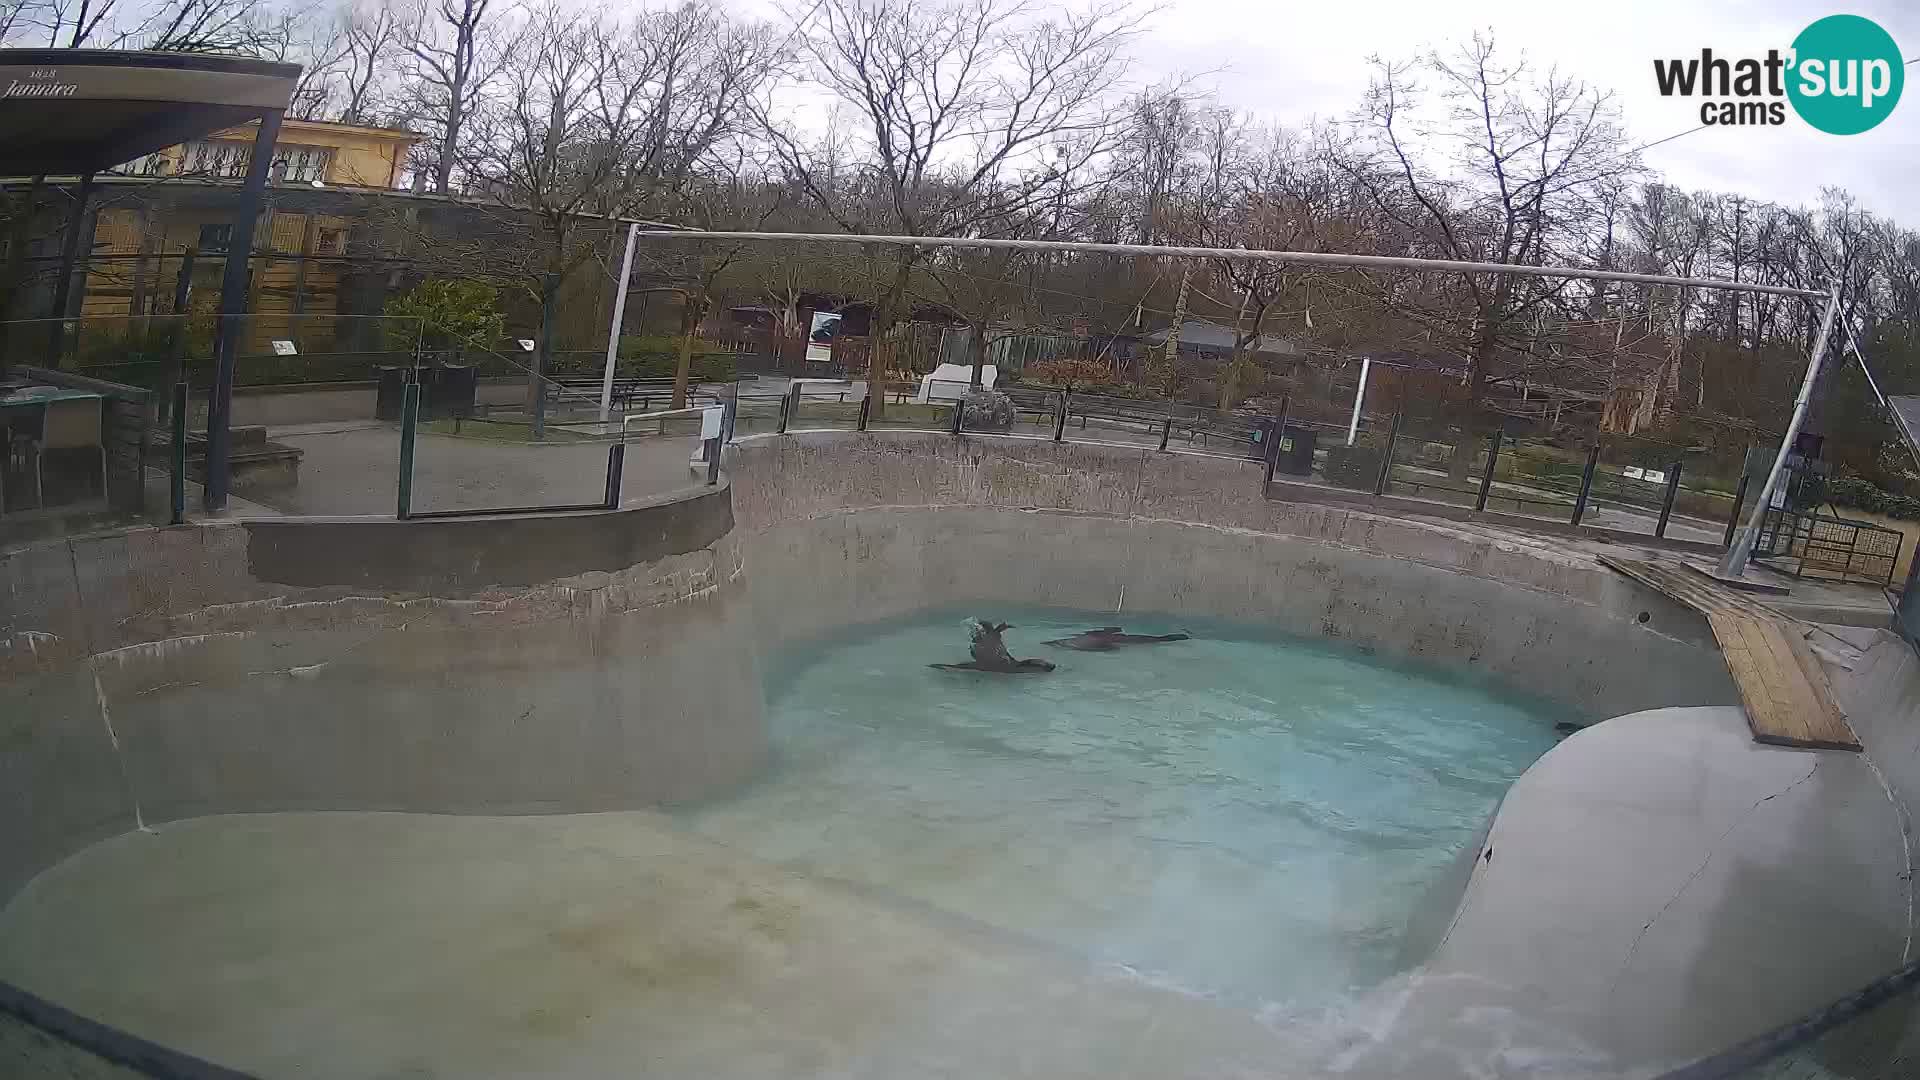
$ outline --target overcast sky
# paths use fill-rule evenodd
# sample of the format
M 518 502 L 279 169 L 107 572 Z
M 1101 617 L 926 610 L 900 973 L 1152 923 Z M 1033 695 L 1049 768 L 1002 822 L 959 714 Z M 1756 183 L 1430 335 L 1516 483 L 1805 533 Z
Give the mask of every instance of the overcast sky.
M 1304 0 L 1174 0 L 1152 20 L 1153 31 L 1136 50 L 1149 66 L 1135 78 L 1165 72 L 1219 69 L 1208 81 L 1222 102 L 1287 122 L 1346 115 L 1368 85 L 1367 56 L 1407 57 L 1490 28 L 1502 50 L 1523 50 L 1536 65 L 1553 64 L 1618 94 L 1628 130 L 1637 144 L 1649 143 L 1699 125 L 1699 99 L 1661 98 L 1655 88 L 1652 59 L 1696 55 L 1704 45 L 1731 57 L 1763 56 L 1770 46 L 1784 51 L 1804 26 L 1828 14 L 1849 13 L 1871 17 L 1892 35 L 1908 59 L 1920 57 L 1920 0 L 1865 0 L 1841 4 L 1788 0 L 1612 0 L 1600 4 L 1556 3 L 1551 0 Z M 1785 127 L 1707 128 L 1646 151 L 1648 164 L 1682 187 L 1737 192 L 1790 205 L 1812 204 L 1823 185 L 1844 186 L 1868 208 L 1920 228 L 1920 72 L 1920 63 L 1908 68 L 1909 83 L 1893 116 L 1869 132 L 1847 137 L 1822 135 L 1790 113 Z

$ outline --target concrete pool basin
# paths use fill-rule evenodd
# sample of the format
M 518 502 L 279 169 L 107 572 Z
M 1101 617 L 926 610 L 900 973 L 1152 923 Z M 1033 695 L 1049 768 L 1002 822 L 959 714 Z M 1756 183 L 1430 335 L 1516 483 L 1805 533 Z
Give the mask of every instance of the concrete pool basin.
M 1912 790 L 1920 671 L 1891 634 L 1856 636 L 1829 671 L 1866 754 L 1760 748 L 1746 738 L 1736 694 L 1701 618 L 1565 546 L 1479 529 L 1261 499 L 1258 463 L 1118 447 L 900 432 L 749 438 L 734 448 L 728 485 L 687 498 L 605 514 L 427 522 L 303 519 L 148 530 L 13 551 L 0 564 L 10 607 L 0 668 L 0 894 L 15 899 L 0 923 L 0 978 L 146 1038 L 257 1073 L 477 1075 L 544 1062 L 554 1075 L 599 1075 L 638 1043 L 602 1024 L 587 1041 L 536 1021 L 555 995 L 604 994 L 605 1015 L 633 1015 L 698 990 L 720 1011 L 758 1015 L 765 1075 L 819 1075 L 882 1061 L 891 1074 L 1162 1075 L 1334 1058 L 1381 1075 L 1429 1075 L 1421 1044 L 1482 1054 L 1463 1015 L 1493 1007 L 1566 1036 L 1568 1058 L 1603 1075 L 1687 1059 L 1787 1020 L 1898 965 L 1911 945 L 1904 802 Z M 1455 881 L 1435 890 L 1436 926 L 1409 946 L 1418 968 L 1386 1033 L 1329 1050 L 1149 985 L 1110 986 L 1045 948 L 882 898 L 806 880 L 671 834 L 647 808 L 729 792 L 766 767 L 761 665 L 787 645 L 918 611 L 974 605 L 1145 612 L 1256 622 L 1480 676 L 1549 699 L 1592 727 L 1553 749 L 1516 783 Z M 365 874 L 368 912 L 470 902 L 544 919 L 494 979 L 465 971 L 431 941 L 407 964 L 412 994 L 465 983 L 471 1008 L 434 1014 L 431 1036 L 382 1035 L 372 1057 L 328 1059 L 320 1028 L 278 1045 L 230 1006 L 269 998 L 294 1029 L 341 1005 L 356 981 L 286 973 L 330 994 L 308 1002 L 271 985 L 274 932 L 202 979 L 203 1006 L 142 1007 L 161 985 L 99 971 L 114 955 L 186 927 L 166 916 L 167 889 L 87 908 L 94 927 L 146 925 L 145 933 L 63 951 L 44 944 L 90 924 L 59 922 L 61 882 L 102 881 L 107 859 L 134 873 L 197 857 L 196 837 L 256 829 L 271 811 L 330 852 L 325 877 Z M 1087 1048 L 1151 1014 L 1186 1032 L 1163 1057 L 1047 1052 L 960 1037 L 998 1024 L 984 1010 L 939 1036 L 928 1012 L 883 1026 L 835 1024 L 833 1010 L 764 982 L 788 964 L 822 964 L 832 950 L 790 954 L 729 904 L 781 896 L 820 940 L 854 943 L 861 920 L 886 919 L 908 964 L 847 963 L 845 1009 L 919 988 L 963 988 L 966 1002 L 1053 985 L 1054 1022 Z M 699 972 L 599 981 L 556 946 L 612 919 L 608 955 L 633 957 L 650 921 L 719 951 Z M 524 882 L 446 891 L 444 845 L 577 884 L 578 912 Z M 410 843 L 435 850 L 431 876 L 376 824 L 355 844 L 351 820 L 312 824 L 312 811 L 401 811 Z M 357 933 L 300 907 L 286 871 L 258 884 L 258 910 L 305 911 L 289 926 L 350 942 Z M 460 822 L 418 815 L 587 815 L 536 820 L 496 841 L 453 839 Z M 697 897 L 661 913 L 617 901 L 634 889 Z M 394 931 L 364 954 L 406 956 L 410 935 Z M 238 878 L 233 884 L 215 910 L 249 911 Z M 627 841 L 596 833 L 632 813 Z

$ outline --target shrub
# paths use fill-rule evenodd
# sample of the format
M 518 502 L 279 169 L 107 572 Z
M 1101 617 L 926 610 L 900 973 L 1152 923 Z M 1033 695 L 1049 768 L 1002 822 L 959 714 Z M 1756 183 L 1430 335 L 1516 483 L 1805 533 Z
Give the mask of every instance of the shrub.
M 497 290 L 481 282 L 450 279 L 427 279 L 406 293 L 388 299 L 382 312 L 391 318 L 383 328 L 390 346 L 397 349 L 411 349 L 417 342 L 429 348 L 489 347 L 505 336 L 504 316 L 499 312 Z
M 1838 476 L 1829 481 L 1826 492 L 1828 500 L 1837 506 L 1850 507 L 1903 520 L 1920 520 L 1920 498 L 1886 492 L 1865 479 L 1854 476 Z

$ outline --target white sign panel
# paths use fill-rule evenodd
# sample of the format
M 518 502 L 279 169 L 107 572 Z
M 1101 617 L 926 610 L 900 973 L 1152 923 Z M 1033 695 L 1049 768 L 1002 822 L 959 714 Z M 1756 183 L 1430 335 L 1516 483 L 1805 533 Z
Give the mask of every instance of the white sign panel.
M 275 339 L 271 342 L 275 354 L 284 356 L 297 354 L 297 349 L 294 342 L 290 340 Z
M 701 420 L 701 440 L 715 439 L 721 437 L 724 408 L 716 406 L 703 409 Z
M 806 353 L 806 361 L 826 363 L 832 360 L 832 342 L 839 332 L 841 317 L 838 313 L 817 311 L 812 314 L 810 331 Z
M 536 346 L 534 339 L 517 339 L 519 344 L 523 351 L 530 353 L 534 351 Z

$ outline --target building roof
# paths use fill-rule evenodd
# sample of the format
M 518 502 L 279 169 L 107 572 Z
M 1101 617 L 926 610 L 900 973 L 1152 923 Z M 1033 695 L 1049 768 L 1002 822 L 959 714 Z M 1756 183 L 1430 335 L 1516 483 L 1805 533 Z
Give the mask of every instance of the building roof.
M 99 172 L 150 153 L 258 118 L 263 111 L 285 109 L 300 71 L 299 65 L 195 54 L 70 49 L 0 50 L 0 145 L 6 148 L 4 168 L 13 175 L 70 175 Z
M 411 144 L 421 142 L 426 136 L 406 129 L 328 121 L 287 118 L 282 122 L 282 140 L 287 141 L 289 137 L 299 133 L 336 132 L 364 135 Z M 214 138 L 251 139 L 258 122 L 250 122 L 209 135 Z
M 1897 428 L 1915 456 L 1920 460 L 1920 396 L 1888 396 L 1887 400 Z
M 1181 324 L 1180 345 L 1223 350 L 1232 350 L 1237 333 L 1231 328 L 1204 320 L 1188 319 Z M 1257 342 L 1254 351 L 1262 354 L 1295 355 L 1303 351 L 1290 340 L 1272 335 L 1263 335 Z M 1148 343 L 1164 345 L 1169 332 L 1167 327 L 1145 335 L 1141 340 Z

